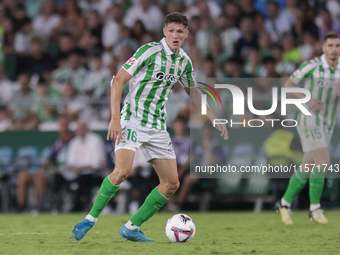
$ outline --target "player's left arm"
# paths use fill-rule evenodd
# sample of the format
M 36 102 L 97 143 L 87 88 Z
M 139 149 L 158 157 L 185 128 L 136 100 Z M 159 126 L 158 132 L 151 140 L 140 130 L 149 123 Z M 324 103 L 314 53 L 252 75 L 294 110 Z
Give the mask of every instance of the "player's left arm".
M 197 108 L 200 109 L 201 105 L 202 94 L 200 90 L 196 87 L 192 87 L 192 88 L 185 87 L 184 89 L 191 99 Z M 222 136 L 224 140 L 228 140 L 229 139 L 228 134 L 228 132 L 225 124 L 215 124 L 215 127 L 219 130 L 221 131 L 221 138 Z M 213 123 L 214 119 L 218 119 L 217 118 L 207 103 L 207 116 L 212 123 Z

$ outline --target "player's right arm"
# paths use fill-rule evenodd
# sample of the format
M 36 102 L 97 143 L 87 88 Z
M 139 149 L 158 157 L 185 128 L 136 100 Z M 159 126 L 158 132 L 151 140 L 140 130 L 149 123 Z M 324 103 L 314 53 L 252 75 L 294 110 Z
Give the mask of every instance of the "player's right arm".
M 111 118 L 110 122 L 107 136 L 107 140 L 112 139 L 114 140 L 117 139 L 117 145 L 122 137 L 122 130 L 120 124 L 120 105 L 123 88 L 124 83 L 128 82 L 131 78 L 135 76 L 145 67 L 152 61 L 152 56 L 151 52 L 155 53 L 157 51 L 147 51 L 153 48 L 154 44 L 151 43 L 141 46 L 135 53 L 123 66 L 116 76 L 112 79 L 111 84 Z
M 132 77 L 123 67 L 113 79 L 112 78 L 111 85 L 111 97 L 110 95 L 111 119 L 109 125 L 107 137 L 107 140 L 111 139 L 112 140 L 118 139 L 116 144 L 119 144 L 120 140 L 122 137 L 122 129 L 120 123 L 120 105 L 123 88 L 123 85 L 131 79 Z
M 311 69 L 303 63 L 290 77 L 286 82 L 283 87 L 290 88 L 288 87 L 293 88 L 298 87 L 297 84 L 303 79 L 307 77 L 305 77 L 306 73 Z M 308 107 L 313 111 L 320 111 L 322 106 L 321 107 L 322 101 L 319 100 L 315 98 L 311 98 L 307 103 Z M 296 98 L 298 98 L 300 99 L 305 97 L 305 94 L 296 92 L 298 93 L 289 93 L 292 95 Z

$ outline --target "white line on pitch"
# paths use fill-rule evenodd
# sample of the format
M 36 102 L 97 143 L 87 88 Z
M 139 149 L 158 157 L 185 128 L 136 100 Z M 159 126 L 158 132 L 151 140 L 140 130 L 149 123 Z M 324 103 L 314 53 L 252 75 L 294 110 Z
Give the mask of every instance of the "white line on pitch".
M 47 232 L 43 233 L 33 232 L 32 233 L 26 232 L 18 232 L 16 233 L 0 233 L 0 235 L 46 235 L 55 234 L 55 232 Z

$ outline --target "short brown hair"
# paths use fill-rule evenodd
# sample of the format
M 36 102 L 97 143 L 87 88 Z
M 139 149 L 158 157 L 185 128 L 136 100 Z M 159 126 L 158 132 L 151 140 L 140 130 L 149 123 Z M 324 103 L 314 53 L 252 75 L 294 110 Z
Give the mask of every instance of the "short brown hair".
M 340 36 L 335 32 L 329 32 L 329 34 L 328 32 L 324 38 L 324 42 L 328 41 L 326 40 L 329 39 L 336 39 L 336 38 L 340 39 Z
M 182 115 L 178 115 L 173 121 L 174 123 L 178 121 L 183 123 L 186 124 L 188 123 L 188 118 L 186 118 L 186 117 Z
M 175 13 L 168 14 L 165 19 L 165 26 L 166 26 L 170 23 L 175 22 L 173 23 L 178 23 L 184 25 L 187 29 L 189 24 L 187 17 L 184 15 L 178 12 L 173 12 Z
M 34 44 L 34 43 L 38 44 L 43 45 L 43 43 L 42 39 L 38 36 L 33 36 L 30 40 L 30 44 Z

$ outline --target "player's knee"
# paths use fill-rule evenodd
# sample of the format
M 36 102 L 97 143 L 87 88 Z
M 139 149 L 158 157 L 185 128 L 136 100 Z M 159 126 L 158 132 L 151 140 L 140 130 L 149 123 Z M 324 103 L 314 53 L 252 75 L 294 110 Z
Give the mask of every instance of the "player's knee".
M 170 182 L 166 183 L 166 187 L 168 192 L 169 193 L 173 194 L 179 189 L 180 185 L 179 181 L 175 182 Z
M 129 174 L 129 170 L 127 169 L 115 169 L 110 175 L 109 177 L 111 181 L 114 185 L 118 185 L 122 182 L 127 179 Z
M 315 170 L 320 169 L 320 171 L 325 169 L 329 169 L 330 165 L 330 158 L 327 158 L 323 159 L 321 162 L 321 159 L 319 164 L 319 162 L 315 163 L 314 171 L 317 171 Z

